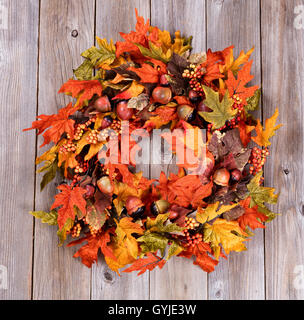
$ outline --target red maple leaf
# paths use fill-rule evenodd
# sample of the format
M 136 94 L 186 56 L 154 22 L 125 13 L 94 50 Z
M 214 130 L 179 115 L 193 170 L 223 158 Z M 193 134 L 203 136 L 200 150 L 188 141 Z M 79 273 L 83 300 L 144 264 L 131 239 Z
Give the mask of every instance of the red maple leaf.
M 75 219 L 75 215 L 74 206 L 78 207 L 78 208 L 82 213 L 86 213 L 86 202 L 83 196 L 87 191 L 80 187 L 76 187 L 72 188 L 71 186 L 67 185 L 61 185 L 57 187 L 61 192 L 55 196 L 55 200 L 51 208 L 51 210 L 56 208 L 61 207 L 58 211 L 58 216 L 57 220 L 59 228 L 61 230 L 68 218 Z
M 232 98 L 235 94 L 236 95 L 240 98 L 242 103 L 247 106 L 247 98 L 251 97 L 258 88 L 258 86 L 246 87 L 245 86 L 247 83 L 251 81 L 254 77 L 254 76 L 250 74 L 251 67 L 253 61 L 249 61 L 251 62 L 246 63 L 238 73 L 237 78 L 237 80 L 234 76 L 231 70 L 228 70 L 228 78 L 225 82 L 227 86 L 230 96 Z
M 101 83 L 97 80 L 82 80 L 84 81 L 70 79 L 64 84 L 63 85 L 58 92 L 59 93 L 64 93 L 70 95 L 74 98 L 78 99 L 76 106 L 80 108 L 81 107 L 82 107 L 84 101 L 89 100 L 96 94 L 96 95 L 101 96 L 102 92 L 102 88 Z
M 59 110 L 58 114 L 48 115 L 43 114 L 38 116 L 38 120 L 32 122 L 32 127 L 22 130 L 25 131 L 33 129 L 38 129 L 38 135 L 44 132 L 43 137 L 44 137 L 44 141 L 40 148 L 47 144 L 49 144 L 52 140 L 55 144 L 59 141 L 63 133 L 66 133 L 73 137 L 74 133 L 74 123 L 76 122 L 68 117 L 72 114 L 77 110 L 73 107 L 72 102 L 65 107 Z M 47 130 L 45 129 L 50 128 Z
M 141 78 L 141 82 L 144 83 L 158 83 L 159 79 L 159 75 L 160 75 L 159 71 L 150 65 L 145 63 L 144 62 L 140 68 L 130 67 L 127 69 L 134 72 Z
M 257 205 L 251 208 L 249 207 L 250 201 L 250 197 L 240 201 L 240 205 L 245 209 L 245 213 L 242 216 L 238 218 L 238 222 L 240 226 L 244 231 L 248 225 L 251 229 L 262 228 L 266 228 L 264 227 L 263 222 L 267 221 L 268 217 L 262 213 L 258 211 L 258 207 Z
M 138 259 L 129 267 L 122 272 L 125 272 L 140 271 L 137 275 L 139 276 L 148 270 L 151 271 L 158 266 L 161 270 L 162 269 L 166 262 L 165 260 L 153 253 L 148 252 L 150 253 L 147 253 L 146 257 Z
M 98 258 L 98 254 L 99 248 L 104 256 L 110 257 L 111 259 L 116 260 L 112 250 L 107 244 L 111 241 L 110 234 L 113 230 L 109 229 L 102 233 L 98 233 L 97 235 L 93 236 L 90 234 L 83 238 L 72 242 L 68 244 L 68 247 L 83 243 L 84 241 L 88 242 L 78 250 L 74 255 L 75 258 L 80 257 L 83 264 L 90 268 L 95 261 L 97 263 Z
M 220 66 L 218 65 L 223 63 L 223 56 L 221 51 L 213 52 L 209 48 L 207 52 L 207 57 L 205 62 L 203 62 L 201 66 L 205 69 L 205 73 L 203 75 L 203 79 L 206 84 L 209 84 L 214 80 L 225 77 L 224 76 L 220 71 L 219 67 Z
M 209 244 L 204 242 L 199 242 L 198 244 L 193 247 L 192 246 L 178 255 L 179 256 L 187 258 L 192 258 L 190 257 L 195 256 L 195 260 L 193 263 L 194 265 L 198 265 L 200 268 L 209 273 L 213 271 L 214 271 L 215 266 L 218 264 L 218 260 L 213 259 L 213 258 L 208 254 L 213 252 L 212 251 Z

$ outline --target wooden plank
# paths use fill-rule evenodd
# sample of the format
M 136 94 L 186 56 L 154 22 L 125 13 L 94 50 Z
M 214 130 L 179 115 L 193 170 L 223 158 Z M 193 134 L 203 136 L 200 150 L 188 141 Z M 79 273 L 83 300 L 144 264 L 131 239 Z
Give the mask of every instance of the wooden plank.
M 242 50 L 248 51 L 254 45 L 256 50 L 252 56 L 254 60 L 253 68 L 252 72 L 255 76 L 254 83 L 260 84 L 260 34 L 259 13 L 260 11 L 259 0 L 253 0 L 249 1 L 243 0 L 207 0 L 207 47 L 214 51 L 223 49 L 233 44 L 235 45 L 234 51 L 236 56 Z M 221 260 L 215 271 L 209 275 L 208 283 L 209 299 L 264 299 L 264 252 L 263 231 L 259 230 L 248 244 L 248 252 L 230 254 L 228 262 Z
M 191 260 L 174 257 L 168 262 L 162 270 L 156 269 L 150 273 L 150 299 L 206 299 L 207 295 L 207 275 L 198 267 L 193 265 Z M 205 50 L 205 1 L 196 0 L 192 1 L 172 0 L 168 1 L 152 0 L 151 5 L 151 24 L 163 29 L 167 30 L 172 34 L 179 29 L 183 35 L 187 36 L 194 35 L 193 44 L 194 52 L 200 52 Z M 151 178 L 159 178 L 160 171 L 164 171 L 167 174 L 175 168 L 165 166 L 153 165 L 151 168 Z M 157 152 L 159 145 L 151 152 Z
M 0 246 L 0 265 L 7 268 L 7 289 L 4 288 L 4 282 L 0 280 L 0 300 L 13 299 L 31 299 L 33 219 L 26 213 L 33 209 L 34 195 L 34 173 L 35 133 L 21 133 L 22 129 L 28 127 L 36 114 L 37 68 L 38 44 L 38 24 L 39 8 L 38 1 L 26 1 L 22 2 L 15 0 L 13 1 L 1 1 L 0 8 L 0 70 L 2 75 L 0 81 L 0 94 L 2 103 L 3 114 L 0 120 L 1 128 L 0 141 L 1 145 L 0 156 L 1 193 L 0 228 L 1 239 Z M 4 275 L 1 266 L 1 280 Z
M 280 114 L 279 122 L 285 125 L 277 132 L 278 136 L 272 139 L 272 144 L 270 148 L 270 158 L 267 163 L 265 173 L 266 185 L 276 187 L 280 193 L 278 205 L 273 206 L 273 210 L 281 214 L 266 230 L 266 299 L 304 299 L 303 273 L 304 267 L 304 254 L 303 250 L 304 234 L 303 201 L 304 186 L 303 173 L 303 122 L 304 98 L 302 85 L 304 80 L 304 44 L 303 13 L 303 8 L 296 6 L 303 5 L 303 1 L 296 0 L 292 1 L 261 1 L 262 49 L 263 109 L 264 119 L 269 118 L 278 106 Z
M 115 41 L 120 40 L 119 32 L 129 33 L 131 30 L 135 30 L 136 19 L 135 14 L 135 8 L 137 8 L 139 15 L 146 19 L 150 17 L 150 0 L 141 1 L 137 0 L 132 0 L 127 2 L 122 0 L 111 1 L 103 0 L 97 0 L 96 15 L 96 35 L 103 38 L 111 38 Z M 110 270 L 102 259 L 98 265 L 94 265 L 92 272 L 92 299 L 108 299 L 112 300 L 121 299 L 148 299 L 149 295 L 149 274 L 147 273 L 138 278 L 135 272 L 130 274 L 126 273 L 120 277 Z M 149 177 L 149 169 L 147 165 L 142 165 L 137 167 L 137 171 L 142 170 L 145 176 Z
M 39 99 L 38 114 L 49 114 L 56 113 L 58 108 L 66 105 L 72 99 L 56 93 L 60 86 L 72 76 L 72 69 L 77 67 L 83 61 L 79 54 L 89 47 L 94 40 L 94 0 L 75 0 L 71 1 L 51 0 L 41 1 L 40 28 L 39 83 Z M 35 229 L 34 290 L 34 299 L 90 299 L 90 270 L 72 257 L 76 248 L 57 248 L 58 242 L 55 229 L 41 223 L 37 221 Z M 37 182 L 36 210 L 48 210 L 53 201 L 53 197 L 55 193 L 55 186 L 51 183 L 41 194 L 39 190 L 40 175 Z M 71 34 L 73 30 L 78 30 L 78 36 L 74 38 Z M 38 146 L 43 142 L 39 138 Z M 39 154 L 45 150 L 39 149 Z

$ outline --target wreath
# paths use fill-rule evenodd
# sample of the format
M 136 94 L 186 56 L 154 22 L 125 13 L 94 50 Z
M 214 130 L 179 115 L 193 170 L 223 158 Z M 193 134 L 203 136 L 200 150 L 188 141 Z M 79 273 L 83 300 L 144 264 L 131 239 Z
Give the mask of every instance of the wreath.
M 109 268 L 119 273 L 120 269 L 128 265 L 122 272 L 138 271 L 139 275 L 156 267 L 162 268 L 171 257 L 175 256 L 194 259 L 194 264 L 211 273 L 221 257 L 225 258 L 232 251 L 240 252 L 246 249 L 245 244 L 253 234 L 251 230 L 262 227 L 276 216 L 265 204 L 274 204 L 278 201 L 274 189 L 263 186 L 263 166 L 269 153 L 270 139 L 281 125 L 276 125 L 278 110 L 263 124 L 250 113 L 259 107 L 260 88 L 247 84 L 254 78 L 250 73 L 252 63 L 249 59 L 253 49 L 234 58 L 233 45 L 221 51 L 191 54 L 191 38 L 182 37 L 178 30 L 173 38 L 168 32 L 152 26 L 136 13 L 137 22 L 134 32 L 120 34 L 124 41 L 115 43 L 97 37 L 98 48 L 94 46 L 82 53 L 84 61 L 74 72 L 74 77 L 63 84 L 59 92 L 72 96 L 73 101 L 53 115 L 40 115 L 27 130 L 36 129 L 38 135 L 42 134 L 44 140 L 41 147 L 53 142 L 53 146 L 36 159 L 36 165 L 43 163 L 38 172 L 44 172 L 41 184 L 41 190 L 58 175 L 65 179 L 57 188 L 58 192 L 49 212 L 37 211 L 31 213 L 43 223 L 57 226 L 60 245 L 70 236 L 76 239 L 67 246 L 83 244 L 74 256 L 81 258 L 82 263 L 89 267 L 98 260 L 98 253 L 102 253 Z M 162 171 L 158 180 L 148 178 L 136 170 L 137 159 L 146 156 L 147 145 L 156 131 L 170 148 L 171 155 L 175 155 L 176 171 L 167 175 Z M 154 155 L 159 156 L 161 150 L 152 149 Z

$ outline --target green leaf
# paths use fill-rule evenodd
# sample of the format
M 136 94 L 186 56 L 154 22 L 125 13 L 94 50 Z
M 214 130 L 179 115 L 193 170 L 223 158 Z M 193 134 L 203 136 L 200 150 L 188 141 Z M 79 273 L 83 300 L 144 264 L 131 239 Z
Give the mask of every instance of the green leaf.
M 49 212 L 39 211 L 30 211 L 29 213 L 33 215 L 35 217 L 42 220 L 41 221 L 42 223 L 46 223 L 49 225 L 57 225 L 57 220 L 58 214 L 56 210 L 53 210 L 48 213 Z
M 247 105 L 244 106 L 244 107 L 247 112 L 249 111 L 253 111 L 257 109 L 258 108 L 261 95 L 261 90 L 260 88 L 256 90 L 253 96 L 247 99 Z
M 262 206 L 258 206 L 258 211 L 262 213 L 268 217 L 268 220 L 265 222 L 269 222 L 276 218 L 279 214 L 273 212 L 265 206 L 261 207 Z
M 54 162 L 46 161 L 44 167 L 38 170 L 38 172 L 46 171 L 41 181 L 40 186 L 41 192 L 45 187 L 45 186 L 55 178 L 58 166 L 58 161 L 57 158 Z
M 167 50 L 169 51 L 165 54 L 163 52 L 162 48 L 157 46 L 150 41 L 149 42 L 149 49 L 145 47 L 140 44 L 136 43 L 135 45 L 139 48 L 140 52 L 146 57 L 149 57 L 153 59 L 159 60 L 165 63 L 169 62 L 171 58 L 172 54 L 171 50 Z
M 158 233 L 151 232 L 153 233 L 146 233 L 142 236 L 137 239 L 138 242 L 142 242 L 141 246 L 142 252 L 143 253 L 151 252 L 155 252 L 160 249 L 162 255 L 164 255 L 165 250 L 168 243 L 168 238 Z
M 94 66 L 90 60 L 89 59 L 85 59 L 85 60 L 77 69 L 73 70 L 74 72 L 75 77 L 76 75 L 77 80 L 91 80 L 92 78 L 92 77 Z
M 184 228 L 179 226 L 174 223 L 170 223 L 168 220 L 170 213 L 166 213 L 168 214 L 159 214 L 155 219 L 147 218 L 146 227 L 149 232 L 169 233 L 175 232 L 179 232 L 183 231 Z
M 257 205 L 260 207 L 265 207 L 264 203 L 266 202 L 272 204 L 276 204 L 277 202 L 278 195 L 274 194 L 275 190 L 274 188 L 260 186 L 260 180 L 263 173 L 263 171 L 260 171 L 250 182 L 247 186 L 247 188 L 249 192 L 251 198 L 250 207 Z
M 166 258 L 166 260 L 168 260 L 173 256 L 177 255 L 185 249 L 178 243 L 178 242 L 174 240 L 175 241 L 170 241 L 172 242 L 169 248 L 168 255 Z
M 208 122 L 213 124 L 215 129 L 217 129 L 225 125 L 226 121 L 232 119 L 236 114 L 238 110 L 232 110 L 233 100 L 229 98 L 229 94 L 227 90 L 221 102 L 220 100 L 219 93 L 206 86 L 203 86 L 206 98 L 204 102 L 206 106 L 213 110 L 212 112 L 199 112 L 199 116 L 200 115 Z
M 70 218 L 68 218 L 65 223 L 65 224 L 61 230 L 60 228 L 57 232 L 57 235 L 59 239 L 59 243 L 58 246 L 62 246 L 67 237 L 67 232 L 70 231 L 74 224 L 74 221 Z

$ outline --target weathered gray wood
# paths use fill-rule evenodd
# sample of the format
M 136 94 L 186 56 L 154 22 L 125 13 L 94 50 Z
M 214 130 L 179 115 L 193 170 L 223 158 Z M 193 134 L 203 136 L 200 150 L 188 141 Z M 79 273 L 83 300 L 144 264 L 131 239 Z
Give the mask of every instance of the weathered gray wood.
M 72 69 L 77 67 L 82 61 L 80 53 L 89 47 L 94 39 L 94 0 L 75 0 L 71 1 L 51 0 L 45 0 L 41 2 L 40 27 L 39 81 L 39 97 L 38 113 L 50 114 L 56 113 L 58 108 L 64 106 L 71 101 L 69 97 L 57 94 L 58 89 L 73 75 Z M 34 299 L 90 299 L 90 270 L 72 257 L 76 249 L 72 248 L 57 247 L 58 242 L 55 229 L 36 221 L 35 229 L 34 272 Z M 39 184 L 41 176 L 39 175 L 37 180 L 36 205 L 37 210 L 48 210 L 52 203 L 55 192 L 55 187 L 52 183 L 40 194 Z M 78 30 L 78 35 L 75 39 L 71 34 L 72 30 Z M 38 146 L 42 141 L 39 137 Z M 39 149 L 39 154 L 44 150 Z
M 0 156 L 1 193 L 0 228 L 1 239 L 0 244 L 0 265 L 7 267 L 8 282 L 6 291 L 1 280 L 0 289 L 0 300 L 9 299 L 31 299 L 32 251 L 33 220 L 27 213 L 33 209 L 34 191 L 34 173 L 35 133 L 22 133 L 22 129 L 30 126 L 31 120 L 35 118 L 36 110 L 38 35 L 38 22 L 39 10 L 38 1 L 21 1 L 2 1 L 0 8 L 0 69 L 1 73 L 0 84 L 0 95 L 2 103 L 2 116 L 0 122 L 1 130 L 0 141 L 1 145 Z
M 96 15 L 96 35 L 103 38 L 113 39 L 113 41 L 122 40 L 118 32 L 128 33 L 132 30 L 135 30 L 136 19 L 135 14 L 135 8 L 137 8 L 139 15 L 146 19 L 150 17 L 150 1 L 146 0 L 142 1 L 136 0 L 132 0 L 127 2 L 122 0 L 111 1 L 103 0 L 97 0 Z M 94 266 L 92 272 L 92 299 L 148 299 L 149 295 L 149 274 L 147 273 L 138 278 L 136 273 L 122 273 L 122 276 L 120 277 L 110 270 L 101 258 L 99 264 Z M 137 166 L 138 171 L 142 170 L 145 176 L 149 177 L 149 167 L 146 165 Z
M 303 176 L 303 120 L 304 96 L 303 92 L 304 70 L 304 36 L 303 21 L 299 15 L 303 11 L 297 11 L 296 6 L 303 5 L 302 1 L 279 1 L 262 1 L 261 19 L 262 27 L 262 49 L 263 113 L 264 119 L 269 118 L 278 106 L 280 114 L 278 122 L 285 125 L 277 132 L 278 136 L 272 139 L 272 144 L 270 148 L 270 158 L 266 166 L 265 179 L 267 186 L 275 186 L 280 193 L 278 205 L 273 207 L 274 211 L 282 214 L 266 228 L 266 299 L 304 299 L 304 253 L 303 249 L 304 237 L 303 196 L 304 191 Z
M 237 56 L 242 49 L 246 51 L 255 45 L 255 50 L 252 56 L 254 60 L 253 68 L 252 72 L 255 76 L 254 83 L 260 84 L 260 47 L 259 0 L 226 0 L 222 1 L 218 0 L 207 0 L 207 47 L 214 51 L 223 49 L 233 44 L 235 45 L 234 52 Z M 209 299 L 264 299 L 264 253 L 263 230 L 257 230 L 253 238 L 248 244 L 248 251 L 241 253 L 233 253 L 228 257 L 229 261 L 221 260 L 215 271 L 208 276 L 208 293 Z
M 207 274 L 198 267 L 193 265 L 191 260 L 175 257 L 168 262 L 162 270 L 156 269 L 150 273 L 150 299 L 207 299 Z M 172 35 L 177 30 L 181 31 L 182 35 L 187 36 L 194 35 L 193 46 L 195 52 L 205 51 L 205 1 L 201 1 L 197 0 L 193 1 L 171 0 L 170 1 L 152 0 L 151 15 L 151 24 L 155 25 L 161 29 L 167 29 Z M 151 165 L 151 178 L 159 178 L 159 175 L 162 170 L 168 175 L 167 166 Z M 152 152 L 158 152 L 157 146 Z M 175 168 L 169 168 L 170 172 Z

